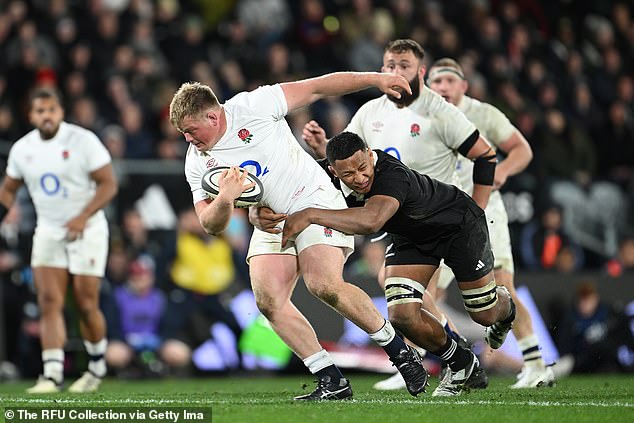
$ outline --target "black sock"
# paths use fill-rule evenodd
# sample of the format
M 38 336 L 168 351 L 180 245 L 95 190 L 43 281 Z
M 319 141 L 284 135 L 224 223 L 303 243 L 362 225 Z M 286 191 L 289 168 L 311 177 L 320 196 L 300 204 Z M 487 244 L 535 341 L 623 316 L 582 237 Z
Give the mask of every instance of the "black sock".
M 459 346 L 451 337 L 447 336 L 447 341 L 443 347 L 432 353 L 439 357 L 448 364 L 452 371 L 457 371 L 466 367 L 471 359 L 471 355 L 470 351 Z
M 382 347 L 391 359 L 392 358 L 399 355 L 402 350 L 406 350 L 408 347 L 400 336 L 395 336 L 390 342 Z
M 444 329 L 448 336 L 455 340 L 457 343 L 459 339 L 459 335 L 455 332 L 453 331 L 449 325 L 449 323 L 446 323 L 444 327 Z
M 323 379 L 329 377 L 331 382 L 339 383 L 340 379 L 343 379 L 344 377 L 340 370 L 333 364 L 332 364 L 316 372 L 315 374 L 319 379 Z

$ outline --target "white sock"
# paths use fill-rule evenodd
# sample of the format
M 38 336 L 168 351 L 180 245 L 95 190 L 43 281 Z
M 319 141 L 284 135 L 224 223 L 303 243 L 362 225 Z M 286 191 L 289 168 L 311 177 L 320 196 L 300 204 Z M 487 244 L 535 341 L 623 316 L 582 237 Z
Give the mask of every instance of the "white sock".
M 63 381 L 64 361 L 64 353 L 63 349 L 47 349 L 42 351 L 43 373 L 44 376 L 53 380 L 58 384 L 61 384 Z
M 331 365 L 334 365 L 334 362 L 330 356 L 327 351 L 322 349 L 322 350 L 310 356 L 303 360 L 304 364 L 309 370 L 312 374 L 316 374 L 319 371 Z
M 540 350 L 537 336 L 534 334 L 530 335 L 518 340 L 518 345 L 523 355 L 523 359 L 526 365 L 546 366 L 542 357 L 541 350 Z
M 103 339 L 95 343 L 90 342 L 86 340 L 83 341 L 84 345 L 89 356 L 88 370 L 96 376 L 99 377 L 103 377 L 107 374 L 107 369 L 105 360 L 104 356 L 106 351 L 107 345 L 107 341 L 104 337 Z
M 378 331 L 374 333 L 369 334 L 370 338 L 374 341 L 380 346 L 384 346 L 390 343 L 394 338 L 396 334 L 394 329 L 390 322 L 386 320 L 384 326 Z

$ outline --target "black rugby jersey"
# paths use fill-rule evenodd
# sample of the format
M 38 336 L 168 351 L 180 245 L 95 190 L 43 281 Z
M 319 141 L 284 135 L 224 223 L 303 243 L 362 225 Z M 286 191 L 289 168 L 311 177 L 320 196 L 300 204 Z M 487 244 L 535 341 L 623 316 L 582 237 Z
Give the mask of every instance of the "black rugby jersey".
M 386 222 L 382 229 L 388 233 L 402 235 L 417 244 L 435 244 L 452 236 L 462 228 L 484 214 L 484 212 L 469 195 L 453 185 L 446 184 L 410 169 L 396 158 L 380 150 L 374 150 L 377 156 L 374 179 L 371 189 L 364 195 L 353 193 L 345 197 L 349 207 L 363 206 L 366 200 L 375 195 L 383 195 L 393 197 L 399 202 L 400 206 L 396 213 Z M 325 168 L 335 185 L 341 190 L 341 182 L 327 170 L 327 161 L 323 160 L 319 163 Z

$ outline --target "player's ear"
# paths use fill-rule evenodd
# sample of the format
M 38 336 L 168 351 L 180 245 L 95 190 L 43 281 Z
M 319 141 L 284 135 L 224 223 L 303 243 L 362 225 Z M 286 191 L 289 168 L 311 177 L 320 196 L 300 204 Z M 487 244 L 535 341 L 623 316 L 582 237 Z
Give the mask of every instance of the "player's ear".
M 335 176 L 338 177 L 337 173 L 334 167 L 330 165 L 328 165 L 328 168 L 331 173 Z
M 210 122 L 213 126 L 217 126 L 219 121 L 218 116 L 218 114 L 213 110 L 209 110 L 206 114 L 206 116 Z
M 421 85 L 424 85 L 424 79 L 426 72 L 426 67 L 425 65 L 421 65 L 419 71 L 419 77 Z

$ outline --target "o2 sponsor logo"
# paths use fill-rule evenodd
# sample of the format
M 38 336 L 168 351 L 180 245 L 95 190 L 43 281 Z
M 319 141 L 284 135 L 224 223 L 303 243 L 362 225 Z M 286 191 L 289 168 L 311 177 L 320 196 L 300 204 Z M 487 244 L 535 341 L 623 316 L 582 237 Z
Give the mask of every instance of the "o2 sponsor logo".
M 43 193 L 49 196 L 52 196 L 60 194 L 64 197 L 67 197 L 67 192 L 66 188 L 62 187 L 60 180 L 56 174 L 50 173 L 44 173 L 40 178 L 40 186 Z
M 245 169 L 251 173 L 258 177 L 266 175 L 270 170 L 266 167 L 265 166 L 263 170 L 260 163 L 254 160 L 247 160 L 242 163 L 238 166 Z

